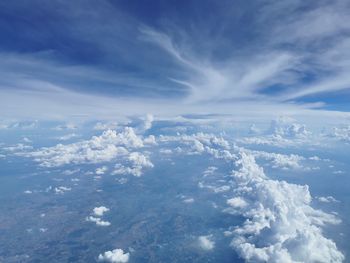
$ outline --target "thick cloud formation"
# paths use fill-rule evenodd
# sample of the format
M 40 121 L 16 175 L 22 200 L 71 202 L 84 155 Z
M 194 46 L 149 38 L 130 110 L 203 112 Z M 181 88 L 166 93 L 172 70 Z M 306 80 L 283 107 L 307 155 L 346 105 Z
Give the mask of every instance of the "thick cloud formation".
M 51 147 L 45 147 L 35 151 L 23 153 L 21 154 L 28 157 L 34 157 L 35 161 L 39 162 L 41 166 L 48 167 L 56 167 L 71 164 L 81 164 L 110 162 L 114 160 L 118 157 L 118 161 L 125 161 L 130 163 L 132 167 L 126 167 L 118 163 L 116 169 L 111 173 L 116 174 L 132 174 L 136 176 L 141 176 L 143 168 L 152 168 L 153 165 L 147 156 L 139 152 L 132 152 L 133 150 L 143 148 L 146 144 L 151 145 L 155 143 L 155 137 L 151 136 L 144 138 L 140 135 L 136 135 L 132 127 L 126 127 L 122 132 L 118 133 L 113 130 L 107 130 L 103 132 L 101 136 L 93 136 L 91 139 L 65 145 L 61 144 Z M 104 166 L 96 169 L 96 174 L 101 175 L 107 171 L 108 167 Z
M 303 186 L 292 184 L 282 181 L 271 180 L 264 174 L 263 169 L 256 164 L 253 156 L 242 153 L 240 159 L 235 162 L 239 170 L 233 172 L 232 176 L 235 182 L 234 197 L 226 201 L 232 208 L 227 210 L 234 214 L 239 214 L 247 218 L 243 225 L 232 230 L 233 239 L 231 245 L 241 257 L 250 262 L 322 262 L 326 263 L 333 262 L 340 262 L 344 261 L 344 256 L 337 248 L 333 241 L 323 236 L 321 227 L 327 223 L 336 224 L 341 222 L 332 214 L 328 214 L 310 207 L 311 196 L 307 186 Z

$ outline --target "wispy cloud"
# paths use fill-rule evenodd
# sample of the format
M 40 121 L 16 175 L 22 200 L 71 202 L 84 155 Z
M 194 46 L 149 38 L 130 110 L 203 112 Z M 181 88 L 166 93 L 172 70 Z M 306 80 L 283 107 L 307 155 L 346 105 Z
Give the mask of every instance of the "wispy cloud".
M 224 2 L 218 4 L 203 2 L 213 13 L 206 16 L 197 16 L 191 8 L 183 16 L 165 8 L 152 22 L 147 18 L 124 9 L 124 6 L 103 1 L 98 5 L 91 3 L 80 8 L 65 8 L 76 5 L 71 3 L 54 2 L 50 5 L 39 6 L 36 11 L 29 7 L 28 17 L 34 21 L 42 11 L 52 13 L 58 20 L 49 27 L 40 26 L 40 35 L 34 28 L 13 17 L 0 21 L 5 26 L 12 22 L 18 23 L 20 31 L 35 32 L 35 39 L 27 37 L 23 34 L 12 32 L 8 38 L 24 38 L 11 46 L 0 45 L 0 89 L 2 112 L 6 118 L 20 118 L 36 114 L 50 118 L 65 118 L 73 112 L 79 115 L 111 116 L 123 107 L 123 114 L 135 114 L 147 112 L 168 114 L 199 113 L 234 113 L 247 111 L 273 113 L 278 109 L 283 114 L 313 108 L 322 108 L 324 104 L 321 94 L 332 94 L 349 89 L 350 49 L 350 20 L 347 15 L 350 9 L 345 0 L 308 3 L 301 1 L 286 1 L 279 3 L 269 1 L 255 2 L 250 5 L 240 4 L 238 10 L 236 4 Z M 3 5 L 3 9 L 23 11 L 23 6 L 13 4 Z M 63 48 L 70 42 L 69 48 Z M 310 103 L 304 103 L 306 97 Z M 66 9 L 71 11 L 63 13 Z

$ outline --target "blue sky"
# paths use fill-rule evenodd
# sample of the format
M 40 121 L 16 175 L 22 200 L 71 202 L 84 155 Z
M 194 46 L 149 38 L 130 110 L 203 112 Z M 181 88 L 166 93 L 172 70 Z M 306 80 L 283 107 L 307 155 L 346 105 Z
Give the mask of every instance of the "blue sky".
M 349 110 L 350 66 L 350 7 L 348 1 L 118 1 L 22 1 L 0 2 L 0 95 L 1 111 L 5 118 L 67 118 L 77 115 L 95 118 L 118 114 L 136 114 L 148 112 L 159 114 L 198 114 L 246 112 L 247 108 L 253 113 L 295 112 L 316 114 L 330 110 L 343 112 L 346 117 Z

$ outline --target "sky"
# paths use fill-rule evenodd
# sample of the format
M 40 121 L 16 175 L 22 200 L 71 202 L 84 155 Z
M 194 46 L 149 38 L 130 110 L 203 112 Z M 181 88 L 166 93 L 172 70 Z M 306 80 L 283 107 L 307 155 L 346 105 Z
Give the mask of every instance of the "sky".
M 336 1 L 300 1 L 296 0 L 274 1 L 265 0 L 257 1 L 195 1 L 140 1 L 108 0 L 63 1 L 17 0 L 0 2 L 0 111 L 4 119 L 104 119 L 112 118 L 118 115 L 134 115 L 150 113 L 160 116 L 174 116 L 186 114 L 234 114 L 238 116 L 265 116 L 297 114 L 321 119 L 335 117 L 349 119 L 350 69 L 350 3 L 344 0 Z

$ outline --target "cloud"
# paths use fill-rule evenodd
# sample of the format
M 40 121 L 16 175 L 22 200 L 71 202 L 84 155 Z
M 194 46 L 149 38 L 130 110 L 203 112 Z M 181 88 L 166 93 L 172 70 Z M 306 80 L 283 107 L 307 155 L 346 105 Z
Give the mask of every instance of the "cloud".
M 65 145 L 59 144 L 52 147 L 45 147 L 35 151 L 25 154 L 25 156 L 32 157 L 43 166 L 48 167 L 54 167 L 72 163 L 74 164 L 95 163 L 111 161 L 117 157 L 129 156 L 128 149 L 140 148 L 143 147 L 143 139 L 135 134 L 132 128 L 126 127 L 122 132 L 118 133 L 116 131 L 110 130 L 103 132 L 101 136 L 94 136 L 89 140 L 74 143 Z
M 91 222 L 97 223 L 95 224 L 98 226 L 110 226 L 111 224 L 110 222 L 102 220 L 101 218 L 106 212 L 110 211 L 110 209 L 106 207 L 102 206 L 98 207 L 95 207 L 93 210 L 93 216 L 90 216 L 86 217 L 86 221 Z
M 350 126 L 343 126 L 341 127 L 333 127 L 333 128 L 331 132 L 328 136 L 337 140 L 346 142 L 350 142 Z
M 101 175 L 105 173 L 108 169 L 108 167 L 107 166 L 103 166 L 98 168 L 97 168 L 95 172 L 97 175 Z
M 263 151 L 253 151 L 245 149 L 241 150 L 244 151 L 258 159 L 262 158 L 271 162 L 273 168 L 278 168 L 286 170 L 289 169 L 302 169 L 303 167 L 302 163 L 300 162 L 306 159 L 302 156 L 295 154 L 286 155 L 284 154 L 267 152 Z
M 288 183 L 284 181 L 278 181 L 269 179 L 263 171 L 263 169 L 256 164 L 253 156 L 242 152 L 240 158 L 236 163 L 239 169 L 233 172 L 232 177 L 237 185 L 233 192 L 236 198 L 244 198 L 246 205 L 234 206 L 226 210 L 227 212 L 238 213 L 246 218 L 244 224 L 235 228 L 232 232 L 233 238 L 231 245 L 244 260 L 251 262 L 340 262 L 344 261 L 344 256 L 337 248 L 335 243 L 323 235 L 322 228 L 325 224 L 337 224 L 341 222 L 334 215 L 313 209 L 310 205 L 312 199 L 307 186 L 302 186 Z M 237 204 L 239 199 L 234 199 L 233 204 Z M 231 198 L 226 202 L 230 203 Z
M 349 90 L 350 79 L 348 75 L 349 67 L 349 6 L 345 0 L 306 3 L 301 1 L 287 1 L 283 3 L 267 1 L 224 3 L 204 2 L 200 7 L 188 4 L 187 13 L 170 11 L 163 5 L 156 6 L 161 10 L 152 20 L 125 10 L 124 4 L 106 1 L 96 4 L 91 2 L 83 8 L 74 2 L 51 1 L 50 5 L 28 4 L 19 5 L 7 3 L 2 6 L 7 14 L 25 13 L 33 22 L 39 20 L 38 13 L 47 13 L 57 18 L 57 23 L 48 27 L 44 24 L 39 26 L 40 30 L 33 25 L 24 23 L 17 16 L 11 15 L 2 21 L 6 26 L 16 22 L 17 30 L 2 36 L 15 45 L 5 43 L 0 56 L 2 63 L 0 67 L 0 101 L 2 116 L 7 119 L 29 119 L 33 116 L 46 119 L 112 119 L 118 116 L 152 113 L 172 116 L 191 113 L 230 113 L 240 117 L 244 114 L 254 117 L 267 112 L 273 116 L 277 112 L 294 113 L 316 108 L 315 112 L 326 103 L 334 103 L 318 94 L 322 93 L 336 95 L 342 90 Z M 206 10 L 211 10 L 210 18 L 195 15 Z M 308 96 L 316 104 L 308 103 L 303 98 Z M 57 38 L 52 42 L 52 31 Z M 92 17 L 85 15 L 93 13 Z M 105 24 L 107 18 L 110 24 Z
M 110 226 L 111 224 L 110 222 L 102 220 L 101 218 L 96 217 L 92 216 L 88 216 L 87 218 L 86 216 L 86 221 L 91 222 L 97 223 L 95 224 L 98 226 Z
M 64 124 L 58 125 L 53 128 L 53 130 L 61 131 L 64 130 L 75 130 L 79 128 L 73 123 L 66 123 Z
M 73 138 L 80 136 L 75 133 L 71 133 L 69 134 L 68 134 L 57 137 L 58 140 L 64 141 L 69 140 Z
M 102 254 L 101 253 L 98 257 L 98 261 L 102 262 L 119 263 L 124 263 L 129 261 L 129 253 L 123 253 L 125 252 L 121 249 L 115 249 L 111 251 L 107 251 Z
M 317 200 L 324 203 L 327 203 L 340 202 L 332 196 L 320 196 L 322 197 L 317 197 Z
M 110 209 L 106 207 L 102 206 L 98 207 L 95 207 L 93 210 L 93 212 L 95 216 L 99 216 L 100 217 L 104 215 L 104 213 L 108 212 Z
M 144 168 L 153 168 L 154 166 L 147 156 L 138 152 L 133 152 L 129 154 L 128 159 L 130 166 L 125 166 L 121 164 L 117 164 L 112 174 L 123 174 L 121 175 L 127 174 L 131 174 L 137 177 L 141 176 Z
M 212 236 L 210 235 L 206 235 L 208 236 L 199 236 L 198 239 L 198 243 L 200 248 L 207 251 L 213 250 L 215 246 L 215 242 L 212 240 Z
M 68 191 L 71 191 L 71 188 L 70 187 L 60 186 L 59 187 L 55 187 L 54 190 L 55 193 L 58 194 L 63 194 Z
M 246 201 L 243 198 L 239 197 L 233 197 L 235 198 L 231 198 L 227 200 L 227 204 L 232 207 L 235 208 L 243 208 L 248 205 Z

